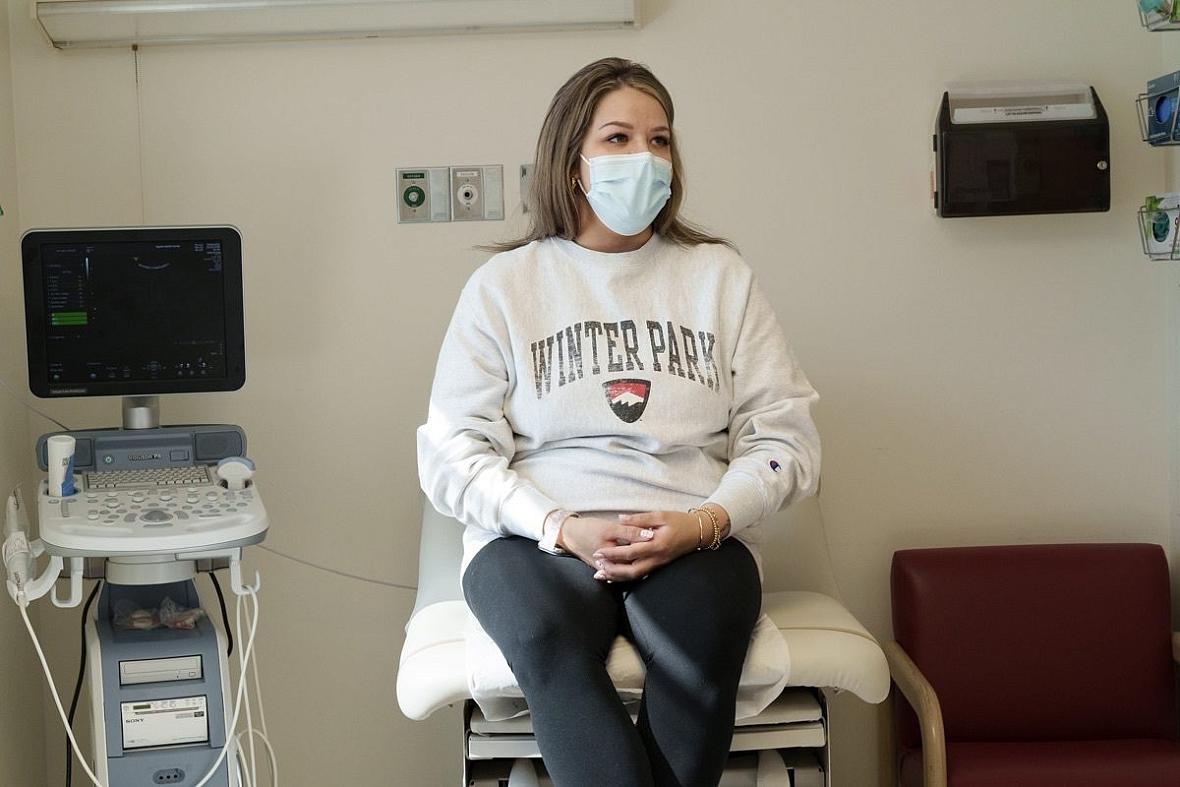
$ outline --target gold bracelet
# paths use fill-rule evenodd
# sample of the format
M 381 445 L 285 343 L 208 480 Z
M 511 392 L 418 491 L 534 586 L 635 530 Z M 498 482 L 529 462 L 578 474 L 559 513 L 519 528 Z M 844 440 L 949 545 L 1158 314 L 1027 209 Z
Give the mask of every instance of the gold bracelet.
M 698 510 L 696 513 L 696 517 L 698 521 L 699 534 L 698 545 L 695 551 L 702 551 L 704 548 L 704 537 L 703 518 Z
M 705 549 L 714 551 L 720 548 L 721 540 L 721 528 L 717 517 L 709 508 L 691 508 L 688 513 L 695 513 L 698 518 L 698 524 L 701 531 L 699 544 L 703 544 L 704 533 L 703 528 L 703 521 L 700 517 L 701 512 L 709 516 L 713 529 L 713 538 L 709 545 L 702 547 L 698 545 L 698 551 Z
M 709 516 L 714 532 L 713 539 L 707 549 L 715 551 L 720 548 L 721 540 L 721 528 L 718 517 L 712 510 L 706 507 L 702 507 L 695 510 L 702 511 Z

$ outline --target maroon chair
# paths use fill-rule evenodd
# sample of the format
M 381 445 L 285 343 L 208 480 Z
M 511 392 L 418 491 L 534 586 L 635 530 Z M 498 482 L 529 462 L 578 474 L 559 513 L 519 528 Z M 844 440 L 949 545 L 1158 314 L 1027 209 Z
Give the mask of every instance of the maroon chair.
M 903 787 L 1180 787 L 1180 761 L 1173 660 L 1180 649 L 1180 635 L 1171 634 L 1169 573 L 1162 547 L 1149 544 L 1071 544 L 902 550 L 894 553 L 891 580 L 895 641 L 885 645 L 893 679 L 904 698 L 894 697 L 897 781 Z

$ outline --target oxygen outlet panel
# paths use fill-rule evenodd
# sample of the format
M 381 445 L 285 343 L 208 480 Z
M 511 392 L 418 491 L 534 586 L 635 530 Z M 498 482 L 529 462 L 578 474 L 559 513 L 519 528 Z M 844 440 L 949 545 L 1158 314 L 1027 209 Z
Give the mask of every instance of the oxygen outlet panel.
M 450 179 L 450 169 L 446 167 L 430 167 L 428 168 L 406 168 L 396 170 L 397 179 L 398 223 L 413 223 L 446 222 L 451 220 Z

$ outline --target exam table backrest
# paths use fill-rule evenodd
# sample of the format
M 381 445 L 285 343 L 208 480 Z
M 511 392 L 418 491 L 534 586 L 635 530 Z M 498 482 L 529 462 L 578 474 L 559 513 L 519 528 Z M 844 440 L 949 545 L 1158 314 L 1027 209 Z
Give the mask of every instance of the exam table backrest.
M 799 502 L 771 516 L 761 524 L 764 591 L 806 590 L 840 598 L 832 573 L 824 525 L 818 498 L 812 497 Z M 437 512 L 429 502 L 424 501 L 419 561 L 419 583 L 415 606 L 411 617 L 421 609 L 437 602 L 462 599 L 459 570 L 462 554 L 462 524 Z

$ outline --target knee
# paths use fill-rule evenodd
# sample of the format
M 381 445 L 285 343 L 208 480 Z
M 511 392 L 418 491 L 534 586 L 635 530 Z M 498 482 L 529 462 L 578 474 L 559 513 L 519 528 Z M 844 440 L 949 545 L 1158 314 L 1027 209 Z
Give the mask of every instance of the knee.
M 692 652 L 670 653 L 657 654 L 648 665 L 649 674 L 653 672 L 662 673 L 678 685 L 697 688 L 703 697 L 717 691 L 723 696 L 728 686 L 738 681 L 742 670 L 746 646 L 720 646 L 696 649 Z
M 517 665 L 526 666 L 534 665 L 544 669 L 573 655 L 585 652 L 585 638 L 570 620 L 533 617 L 519 621 L 503 638 L 502 649 L 515 670 Z
M 681 637 L 648 644 L 656 646 L 645 654 L 649 667 L 662 668 L 675 675 L 686 685 L 711 685 L 720 680 L 726 684 L 740 675 L 751 640 L 754 621 L 731 616 L 716 621 L 689 637 Z

